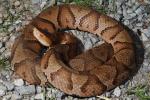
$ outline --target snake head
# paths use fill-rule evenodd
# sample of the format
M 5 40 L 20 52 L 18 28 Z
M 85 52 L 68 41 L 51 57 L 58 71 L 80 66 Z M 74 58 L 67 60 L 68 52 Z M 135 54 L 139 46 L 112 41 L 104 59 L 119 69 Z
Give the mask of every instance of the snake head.
M 43 45 L 47 47 L 51 46 L 52 44 L 52 40 L 43 33 L 41 32 L 36 28 L 33 29 L 33 34 L 36 39 Z

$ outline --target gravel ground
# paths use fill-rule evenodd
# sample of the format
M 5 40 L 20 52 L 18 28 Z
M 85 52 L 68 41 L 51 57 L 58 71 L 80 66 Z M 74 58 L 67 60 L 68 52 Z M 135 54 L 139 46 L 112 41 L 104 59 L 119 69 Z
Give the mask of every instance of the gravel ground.
M 34 17 L 40 12 L 47 7 L 56 3 L 56 0 L 0 0 L 0 60 L 0 68 L 1 66 L 0 75 L 0 100 L 42 100 L 46 99 L 47 100 L 62 100 L 60 99 L 69 100 L 79 100 L 79 98 L 68 96 L 63 93 L 52 87 L 48 87 L 46 88 L 38 86 L 30 85 L 26 82 L 21 79 L 17 76 L 12 73 L 14 72 L 10 70 L 11 67 L 8 60 L 10 56 L 10 50 L 13 43 L 16 37 L 20 34 L 23 27 L 30 22 L 30 20 Z M 139 55 L 138 60 L 139 65 L 141 66 L 135 76 L 127 82 L 111 91 L 105 93 L 101 97 L 107 97 L 106 100 L 150 100 L 150 87 L 149 89 L 150 81 L 150 25 L 150 0 L 99 0 L 99 5 L 101 4 L 108 8 L 105 12 L 110 16 L 121 22 L 134 32 L 132 32 L 134 37 L 137 36 L 141 41 L 136 42 L 137 46 L 137 55 Z M 77 31 L 72 31 L 74 35 L 81 39 L 84 45 L 85 50 L 102 43 L 102 40 L 92 35 L 85 33 Z M 100 97 L 92 97 L 94 98 L 86 98 L 83 100 L 100 100 Z M 142 50 L 138 48 L 142 48 L 142 43 L 145 51 L 144 55 Z M 59 1 L 64 1 L 65 0 L 58 0 L 57 4 L 63 3 Z M 143 63 L 141 65 L 140 63 L 143 59 Z

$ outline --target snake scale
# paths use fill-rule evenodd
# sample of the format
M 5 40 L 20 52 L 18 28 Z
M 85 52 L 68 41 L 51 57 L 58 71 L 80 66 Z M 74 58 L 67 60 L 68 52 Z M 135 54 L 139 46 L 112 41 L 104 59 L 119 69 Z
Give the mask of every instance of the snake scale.
M 130 76 L 135 67 L 135 54 L 133 45 L 133 41 L 126 29 L 117 21 L 110 17 L 94 10 L 93 9 L 71 4 L 62 5 L 50 7 L 43 11 L 36 17 L 25 27 L 22 35 L 17 38 L 12 48 L 11 62 L 13 70 L 22 78 L 31 84 L 45 84 L 48 82 L 52 84 L 53 86 L 70 95 L 74 95 L 82 97 L 87 97 L 99 95 L 105 92 L 114 88 L 119 85 L 123 82 L 127 80 Z M 106 42 L 99 46 L 93 48 L 83 53 L 78 53 L 77 46 L 76 47 L 77 41 L 73 36 L 60 31 L 67 29 L 72 29 L 84 31 L 89 32 L 98 36 L 102 38 Z

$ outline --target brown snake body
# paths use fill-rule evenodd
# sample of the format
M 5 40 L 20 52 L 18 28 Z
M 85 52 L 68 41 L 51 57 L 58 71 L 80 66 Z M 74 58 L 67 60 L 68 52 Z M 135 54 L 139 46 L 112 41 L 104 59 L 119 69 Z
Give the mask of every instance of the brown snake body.
M 12 49 L 11 63 L 14 67 L 14 71 L 20 76 L 27 81 L 32 84 L 44 84 L 49 81 L 53 86 L 68 94 L 72 95 L 76 95 L 82 97 L 86 97 L 99 95 L 119 85 L 130 77 L 131 72 L 135 69 L 135 57 L 133 45 L 133 42 L 129 34 L 119 22 L 103 14 L 97 12 L 89 8 L 85 8 L 80 6 L 74 5 L 60 5 L 58 6 L 50 7 L 39 14 L 24 30 L 23 35 L 17 38 Z M 65 29 L 76 29 L 89 32 L 97 35 L 101 37 L 106 43 L 99 46 L 91 49 L 79 55 L 75 50 L 77 41 L 70 35 L 62 34 L 56 32 Z M 34 29 L 36 29 L 52 41 L 47 40 L 44 42 L 40 42 L 33 34 Z M 59 55 L 67 51 L 65 59 L 68 63 L 64 63 L 63 58 Z M 46 51 L 42 51 L 43 48 L 45 48 L 41 43 L 47 46 L 51 46 L 54 48 L 51 48 Z M 70 48 L 66 49 L 65 45 L 66 43 L 67 47 L 73 46 Z M 64 44 L 62 47 L 55 44 Z

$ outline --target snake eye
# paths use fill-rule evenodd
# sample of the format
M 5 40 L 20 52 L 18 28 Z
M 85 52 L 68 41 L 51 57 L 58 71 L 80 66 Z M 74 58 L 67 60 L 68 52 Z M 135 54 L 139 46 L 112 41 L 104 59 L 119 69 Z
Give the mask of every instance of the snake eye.
M 44 29 L 43 32 L 45 35 L 50 35 L 51 33 L 47 30 L 49 29 Z

